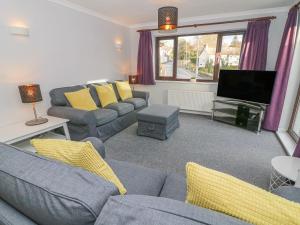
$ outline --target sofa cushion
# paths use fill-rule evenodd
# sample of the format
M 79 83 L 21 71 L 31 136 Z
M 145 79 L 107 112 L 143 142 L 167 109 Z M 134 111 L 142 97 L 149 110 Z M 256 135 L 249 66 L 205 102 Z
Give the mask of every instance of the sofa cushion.
M 127 194 L 147 195 L 152 196 L 159 196 L 166 177 L 166 174 L 158 170 L 143 167 L 133 164 L 129 163 L 110 159 L 106 159 L 106 160 L 121 181 L 127 190 Z
M 155 104 L 157 105 L 152 105 L 140 111 L 137 115 L 137 119 L 140 121 L 144 121 L 153 123 L 164 124 L 168 124 L 173 121 L 178 119 L 179 109 L 178 107 L 165 105 L 161 105 Z
M 186 202 L 202 207 L 225 213 L 253 224 L 261 225 L 270 224 L 275 225 L 292 224 L 296 224 L 300 225 L 299 221 L 300 209 L 300 205 L 275 195 L 260 188 L 245 182 L 227 174 L 203 167 L 195 163 L 190 162 L 186 164 L 187 184 L 187 195 Z
M 30 141 L 33 146 L 36 150 L 37 154 L 44 156 L 51 159 L 60 161 L 70 165 L 84 169 L 92 173 L 97 175 L 106 180 L 114 184 L 118 187 L 120 194 L 126 194 L 126 190 L 123 185 L 110 167 L 106 162 L 100 155 L 94 147 L 91 142 L 81 142 L 68 140 L 56 139 L 39 139 L 37 138 Z
M 50 94 L 51 100 L 52 105 L 57 106 L 70 106 L 70 105 L 66 98 L 64 94 L 66 92 L 72 92 L 77 91 L 85 88 L 81 85 L 75 85 L 77 86 L 64 87 L 58 88 L 51 90 L 49 94 Z
M 128 196 L 115 196 L 109 198 L 95 224 L 96 225 L 107 225 L 111 224 L 116 225 L 122 225 L 126 224 L 135 225 L 203 225 L 201 224 L 210 225 L 244 225 L 249 224 L 232 217 L 217 212 L 202 208 L 197 207 L 178 201 L 165 198 L 160 198 L 148 196 L 126 195 Z
M 44 158 L 32 153 L 22 151 L 10 146 L 0 144 L 0 195 L 3 200 L 23 214 L 38 224 L 45 225 L 62 224 L 83 225 L 93 225 L 102 208 L 109 196 L 119 194 L 118 189 L 111 183 L 103 179 L 98 176 L 81 169 L 77 168 L 55 161 Z
M 130 85 L 128 81 L 115 81 L 117 89 L 121 99 L 122 99 L 123 102 L 125 100 L 133 97 L 132 91 Z
M 138 109 L 142 107 L 146 106 L 146 104 L 147 104 L 145 100 L 141 98 L 129 98 L 131 99 L 126 99 L 124 102 L 128 103 L 133 104 L 135 109 Z
M 90 92 L 92 97 L 94 101 L 98 107 L 101 107 L 101 103 L 99 98 L 98 95 L 97 91 L 96 90 L 95 86 L 99 85 L 103 85 L 101 84 L 95 83 L 96 84 L 92 83 L 94 84 L 88 84 L 87 87 L 90 88 Z M 108 83 L 104 83 L 102 84 L 107 84 Z
M 105 107 L 111 104 L 115 104 L 119 102 L 118 101 L 115 94 L 112 84 L 105 84 L 107 85 L 103 85 L 95 86 L 98 96 L 98 97 L 100 100 L 102 107 Z
M 282 186 L 273 191 L 273 193 L 287 199 L 295 202 L 300 203 L 300 188 L 298 188 L 291 186 Z
M 160 194 L 160 197 L 163 197 L 172 199 L 180 201 L 185 202 L 186 198 L 186 189 L 187 191 L 186 184 L 186 178 L 183 176 L 173 173 L 172 173 L 167 176 L 167 177 L 162 190 Z
M 95 117 L 97 126 L 100 126 L 110 122 L 114 120 L 118 117 L 118 112 L 114 110 L 108 109 L 98 109 L 91 112 L 95 115 Z
M 118 101 L 122 100 L 121 99 L 120 95 L 119 95 L 117 87 L 115 82 L 113 82 L 110 81 L 106 83 L 112 84 L 116 95 Z
M 98 109 L 98 108 L 91 95 L 90 92 L 89 88 L 85 88 L 83 89 L 78 91 L 70 92 L 65 92 L 64 94 L 72 107 L 73 108 L 86 111 L 92 111 Z
M 126 103 L 113 103 L 115 104 L 111 104 L 105 107 L 105 108 L 110 109 L 117 111 L 119 116 L 121 116 L 133 111 L 134 111 L 134 106 L 132 104 Z
M 91 142 L 93 146 L 104 160 L 105 156 L 105 147 L 103 143 L 99 138 L 95 137 L 90 137 L 86 138 L 80 141 L 84 142 L 88 142 L 87 141 Z
M 0 198 L 0 224 L 3 225 L 38 225 L 35 223 L 25 216 L 9 205 L 2 200 Z

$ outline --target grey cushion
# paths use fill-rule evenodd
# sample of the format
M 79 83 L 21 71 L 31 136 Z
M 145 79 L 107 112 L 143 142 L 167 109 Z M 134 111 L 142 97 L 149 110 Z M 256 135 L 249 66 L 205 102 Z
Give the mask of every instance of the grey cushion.
M 22 151 L 10 146 L 0 144 L 0 195 L 2 199 L 26 216 L 40 225 L 51 225 L 55 224 L 60 225 L 93 225 L 102 208 L 109 196 L 119 194 L 117 188 L 111 183 L 106 181 L 98 176 L 81 169 L 69 166 L 65 164 L 43 158 L 35 154 Z
M 167 176 L 165 183 L 161 192 L 160 197 L 163 197 L 172 199 L 180 201 L 185 202 L 186 198 L 186 194 L 187 190 L 186 185 L 186 180 L 183 176 L 173 173 Z
M 119 116 L 121 116 L 133 111 L 134 111 L 134 106 L 132 104 L 126 103 L 113 103 L 115 104 L 111 104 L 105 107 L 105 108 L 110 109 L 117 111 Z
M 84 86 L 80 85 L 75 85 L 77 86 L 64 87 L 58 88 L 51 90 L 49 94 L 50 94 L 51 101 L 52 105 L 57 106 L 63 106 L 70 105 L 66 98 L 64 94 L 66 92 L 72 92 L 80 90 L 84 88 Z
M 162 105 L 152 105 L 140 111 L 137 115 L 137 119 L 143 121 L 156 123 L 163 124 L 167 124 L 174 120 L 178 118 L 179 110 L 179 108 L 174 106 Z
M 89 84 L 86 86 L 90 89 L 90 93 L 95 103 L 98 107 L 101 107 L 101 103 L 98 96 L 95 86 L 96 85 L 98 84 Z
M 99 126 L 103 125 L 112 121 L 118 117 L 118 113 L 116 111 L 109 109 L 98 109 L 91 112 L 95 115 L 94 116 L 96 121 L 97 126 Z
M 159 196 L 161 190 L 165 180 L 166 174 L 158 170 L 143 167 L 133 164 L 125 162 L 118 161 L 110 159 L 106 159 L 106 160 L 121 181 L 127 190 L 127 194 L 149 195 L 150 196 Z
M 123 225 L 127 224 L 134 225 L 203 225 L 201 224 L 210 225 L 242 225 L 249 224 L 232 217 L 213 211 L 170 199 L 145 196 L 128 195 L 126 196 L 120 196 L 110 197 L 103 209 L 95 225 Z
M 300 203 L 300 188 L 298 188 L 290 186 L 282 186 L 284 187 L 279 187 L 279 188 L 273 191 L 273 193 L 287 199 L 295 202 Z
M 6 203 L 2 200 L 0 198 L 0 225 L 38 225 L 32 221 L 28 218 Z
M 127 99 L 123 102 L 129 103 L 135 106 L 133 107 L 136 109 L 138 109 L 147 105 L 146 101 L 144 99 L 140 98 L 129 98 L 131 99 Z

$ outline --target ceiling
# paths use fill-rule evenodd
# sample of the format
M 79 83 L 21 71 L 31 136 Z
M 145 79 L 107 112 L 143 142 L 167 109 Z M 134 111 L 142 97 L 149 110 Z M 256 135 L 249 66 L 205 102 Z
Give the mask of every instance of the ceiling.
M 207 15 L 225 13 L 253 10 L 288 6 L 292 5 L 296 0 L 204 0 L 133 0 L 66 0 L 93 11 L 101 15 L 119 23 L 130 26 L 138 24 L 156 21 L 157 15 L 157 8 L 168 5 L 179 7 L 179 18 L 183 18 L 203 16 Z

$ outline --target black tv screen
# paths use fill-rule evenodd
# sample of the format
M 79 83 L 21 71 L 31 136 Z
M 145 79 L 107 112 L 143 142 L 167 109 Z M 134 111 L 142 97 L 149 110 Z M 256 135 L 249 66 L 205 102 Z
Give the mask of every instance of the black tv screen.
M 274 83 L 276 75 L 276 71 L 260 71 L 238 70 L 221 70 L 219 77 L 218 89 L 217 96 L 253 102 L 267 104 L 269 104 L 271 100 Z

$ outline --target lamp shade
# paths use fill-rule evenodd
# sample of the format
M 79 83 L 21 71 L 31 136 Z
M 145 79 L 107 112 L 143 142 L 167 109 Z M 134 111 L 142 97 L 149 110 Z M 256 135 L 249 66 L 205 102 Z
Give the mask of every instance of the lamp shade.
M 161 30 L 175 30 L 177 29 L 178 21 L 178 10 L 176 7 L 166 6 L 167 7 L 162 7 L 158 9 L 158 29 Z
M 25 103 L 32 103 L 42 101 L 42 97 L 40 87 L 38 84 L 32 84 L 28 85 L 22 85 L 18 87 L 19 89 L 20 94 L 22 102 Z
M 129 75 L 129 83 L 132 84 L 137 84 L 138 75 Z

